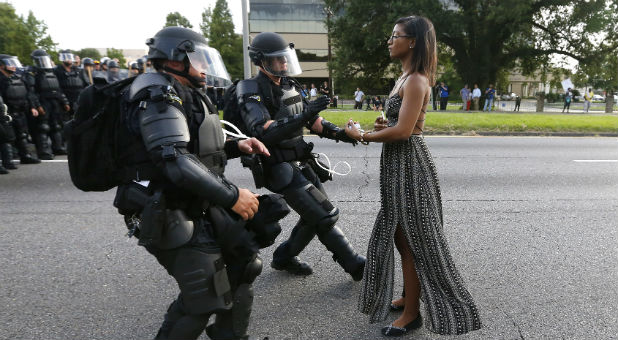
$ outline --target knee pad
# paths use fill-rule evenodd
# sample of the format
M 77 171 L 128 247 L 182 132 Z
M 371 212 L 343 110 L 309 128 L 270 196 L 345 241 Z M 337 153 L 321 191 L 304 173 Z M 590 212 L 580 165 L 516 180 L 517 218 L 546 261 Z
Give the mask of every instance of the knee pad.
M 338 208 L 335 208 L 335 210 L 332 214 L 325 217 L 318 221 L 316 228 L 316 232 L 319 233 L 327 232 L 329 230 L 333 228 L 338 220 L 339 216 L 339 212 Z
M 62 131 L 62 127 L 57 123 L 54 123 L 54 124 L 50 126 L 50 130 L 53 132 L 58 132 Z
M 218 253 L 211 254 L 189 248 L 179 249 L 172 267 L 170 271 L 177 282 L 180 288 L 182 299 L 182 303 L 187 313 L 193 315 L 216 312 L 231 309 L 232 297 L 230 289 L 230 285 L 222 255 Z
M 246 266 L 242 277 L 240 282 L 249 284 L 254 282 L 256 278 L 260 275 L 262 271 L 263 265 L 262 261 L 260 257 L 256 255 L 253 259 L 248 262 Z
M 38 126 L 39 131 L 43 133 L 46 133 L 50 131 L 50 126 L 48 124 L 44 123 Z

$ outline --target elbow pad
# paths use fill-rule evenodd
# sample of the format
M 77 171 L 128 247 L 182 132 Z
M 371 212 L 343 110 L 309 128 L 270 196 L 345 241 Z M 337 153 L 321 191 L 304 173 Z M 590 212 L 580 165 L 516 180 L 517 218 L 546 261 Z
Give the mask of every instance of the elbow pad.
M 163 171 L 172 182 L 180 187 L 189 191 L 205 199 L 214 204 L 227 208 L 231 208 L 236 202 L 238 198 L 238 188 L 223 178 L 218 176 L 203 165 L 196 157 L 191 154 L 179 154 L 173 160 L 163 161 Z M 169 153 L 164 149 L 163 154 Z M 166 148 L 173 148 L 171 145 Z

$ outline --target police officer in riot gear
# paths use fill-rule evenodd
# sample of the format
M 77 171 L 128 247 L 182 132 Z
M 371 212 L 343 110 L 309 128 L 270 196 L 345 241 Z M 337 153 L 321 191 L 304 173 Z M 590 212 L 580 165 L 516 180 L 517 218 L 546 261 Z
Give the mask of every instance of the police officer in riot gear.
M 289 205 L 300 215 L 300 219 L 292 231 L 290 238 L 279 246 L 274 252 L 271 266 L 278 270 L 285 270 L 296 275 L 310 275 L 313 269 L 306 263 L 299 260 L 298 255 L 316 235 L 329 251 L 333 253 L 333 257 L 354 280 L 362 280 L 365 258 L 355 252 L 342 232 L 335 224 L 339 217 L 339 210 L 331 204 L 316 171 L 320 171 L 311 153 L 313 145 L 306 143 L 303 137 L 303 126 L 322 137 L 355 144 L 355 141 L 346 136 L 345 131 L 319 116 L 319 112 L 326 108 L 329 102 L 328 97 L 321 97 L 311 102 L 305 101 L 300 94 L 300 85 L 290 77 L 299 74 L 301 70 L 292 44 L 288 44 L 279 34 L 268 32 L 257 34 L 249 48 L 252 61 L 259 69 L 258 75 L 251 79 L 240 81 L 237 86 L 236 93 L 243 120 L 248 133 L 262 141 L 271 151 L 271 157 L 263 159 L 264 167 L 265 187 L 274 192 L 282 194 Z
M 40 160 L 30 154 L 27 147 L 28 127 L 28 120 L 33 119 L 40 114 L 37 110 L 38 100 L 32 88 L 29 88 L 20 75 L 16 75 L 16 70 L 22 67 L 20 62 L 17 57 L 4 54 L 0 54 L 0 94 L 8 108 L 8 113 L 12 118 L 12 125 L 15 137 L 14 144 L 17 149 L 20 159 L 21 164 L 33 164 L 40 163 Z
M 23 79 L 35 89 L 38 101 L 37 108 L 40 114 L 29 121 L 29 127 L 40 159 L 53 159 L 54 154 L 59 155 L 65 155 L 66 153 L 62 136 L 63 120 L 62 111 L 69 112 L 70 108 L 69 102 L 61 89 L 59 81 L 53 71 L 53 66 L 50 56 L 43 49 L 37 49 L 30 54 L 35 65 L 28 68 Z M 51 141 L 51 148 L 48 142 L 48 134 Z
M 129 64 L 128 73 L 128 77 L 132 77 L 136 76 L 140 74 L 139 70 L 139 66 L 137 61 L 134 61 Z
M 109 60 L 107 63 L 107 81 L 110 83 L 117 81 L 121 79 L 120 74 L 120 68 L 117 62 L 113 60 Z
M 82 62 L 83 68 L 81 74 L 82 81 L 84 82 L 85 86 L 92 85 L 93 83 L 93 75 L 95 68 L 95 64 L 92 58 L 87 57 L 82 60 Z
M 211 339 L 246 339 L 253 297 L 252 283 L 261 271 L 262 265 L 243 221 L 252 218 L 258 209 L 258 196 L 245 189 L 236 187 L 223 176 L 226 159 L 245 153 L 269 154 L 267 148 L 255 138 L 239 141 L 229 140 L 225 141 L 217 111 L 203 92 L 209 59 L 216 50 L 209 48 L 202 35 L 182 27 L 166 27 L 148 40 L 149 52 L 148 57 L 158 72 L 138 75 L 123 96 L 121 118 L 123 124 L 119 131 L 119 150 L 130 150 L 120 158 L 129 175 L 126 184 L 119 186 L 114 204 L 125 217 L 129 229 L 136 230 L 141 243 L 176 280 L 181 290 L 178 297 L 169 307 L 156 339 L 196 339 L 204 331 L 210 316 L 216 313 L 216 321 L 206 330 Z M 222 239 L 247 240 L 240 251 L 232 250 Z M 162 218 L 164 233 L 152 233 Z M 231 237 L 223 237 L 228 233 L 233 233 Z
M 64 121 L 71 117 L 76 107 L 78 97 L 81 91 L 85 88 L 86 84 L 83 80 L 81 74 L 81 70 L 76 66 L 74 66 L 75 58 L 74 54 L 69 50 L 61 50 L 58 55 L 59 59 L 62 64 L 55 67 L 54 72 L 57 78 L 63 92 L 70 104 L 71 110 L 68 116 Z

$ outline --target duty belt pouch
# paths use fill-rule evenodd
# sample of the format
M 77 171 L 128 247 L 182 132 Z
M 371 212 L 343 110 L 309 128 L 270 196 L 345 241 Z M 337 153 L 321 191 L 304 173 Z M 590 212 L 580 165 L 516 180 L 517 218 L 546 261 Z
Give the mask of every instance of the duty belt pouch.
M 312 156 L 307 162 L 307 163 L 316 174 L 321 182 L 323 183 L 333 179 L 332 174 L 331 172 L 327 171 L 328 167 L 327 165 L 322 162 L 316 157 Z
M 140 238 L 138 244 L 142 246 L 148 246 L 152 245 L 157 246 L 161 240 L 163 231 L 165 227 L 167 218 L 167 212 L 165 208 L 165 198 L 163 194 L 159 189 L 153 195 L 148 198 L 141 215 L 142 222 L 140 225 Z
M 265 183 L 264 170 L 262 162 L 261 157 L 257 155 L 242 155 L 241 160 L 242 166 L 250 169 L 252 173 L 256 188 L 260 188 L 264 187 Z

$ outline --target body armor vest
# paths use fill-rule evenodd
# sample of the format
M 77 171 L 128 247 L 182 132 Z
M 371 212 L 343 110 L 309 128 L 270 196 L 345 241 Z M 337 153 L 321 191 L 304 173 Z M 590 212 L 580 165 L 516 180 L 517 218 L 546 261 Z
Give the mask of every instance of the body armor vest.
M 38 72 L 36 78 L 37 79 L 36 83 L 36 87 L 38 92 L 41 96 L 55 96 L 57 92 L 61 91 L 60 85 L 58 80 L 54 73 L 50 70 L 46 70 Z
M 22 106 L 26 104 L 27 100 L 27 90 L 26 86 L 21 78 L 13 75 L 9 78 L 8 87 L 5 92 L 3 98 L 7 105 L 16 106 Z
M 59 79 L 60 84 L 63 89 L 68 91 L 77 92 L 82 90 L 84 86 L 84 83 L 81 77 L 81 72 L 76 68 L 71 68 L 71 71 L 67 72 L 64 68 L 63 71 L 65 76 L 63 79 Z
M 292 117 L 302 113 L 304 107 L 301 94 L 291 85 L 285 85 L 280 87 L 282 94 L 279 100 L 279 110 L 274 114 L 273 119 L 276 120 L 283 119 L 287 117 Z M 303 134 L 303 129 L 301 127 L 287 138 L 279 143 L 277 143 L 283 147 L 289 147 L 290 140 L 297 141 Z
M 194 152 L 203 164 L 212 171 L 219 175 L 223 174 L 227 160 L 224 149 L 225 142 L 223 130 L 219 119 L 218 112 L 211 113 L 207 106 L 199 95 L 193 94 L 201 107 L 195 107 L 198 105 L 194 100 L 194 105 L 192 105 L 193 115 L 204 113 L 204 118 L 200 124 L 198 130 L 197 143 L 195 143 L 195 148 Z

